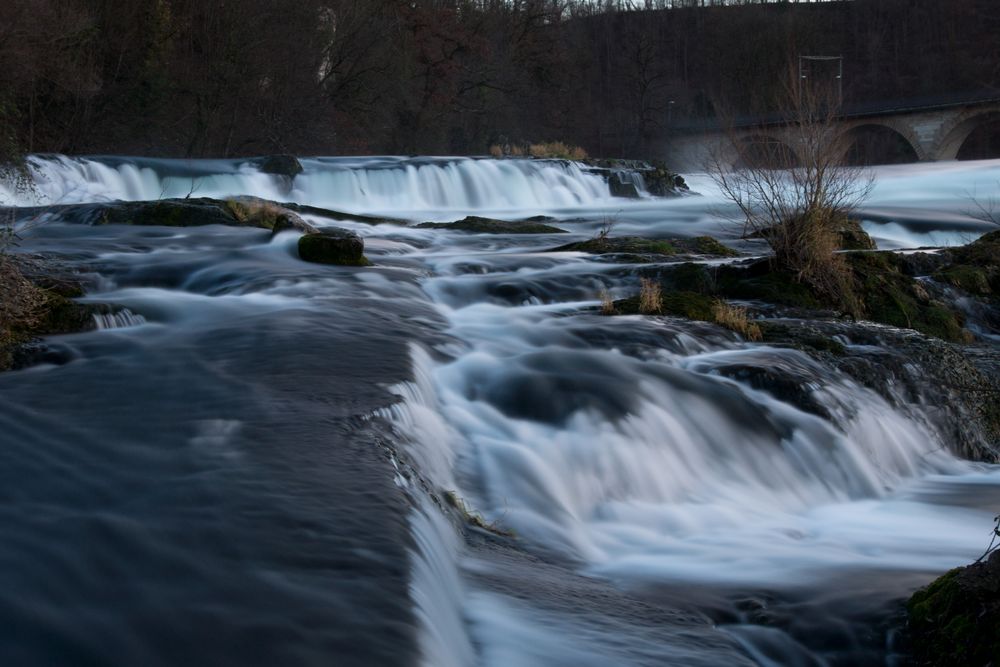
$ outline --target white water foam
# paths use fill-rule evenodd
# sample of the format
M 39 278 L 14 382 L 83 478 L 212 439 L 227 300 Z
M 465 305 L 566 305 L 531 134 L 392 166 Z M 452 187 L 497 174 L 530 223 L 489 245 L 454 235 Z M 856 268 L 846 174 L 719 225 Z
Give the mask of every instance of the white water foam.
M 93 315 L 98 330 L 117 329 L 140 326 L 148 321 L 141 315 L 139 315 L 126 308 L 124 308 L 112 313 L 100 313 Z
M 232 161 L 149 160 L 52 156 L 32 156 L 28 162 L 36 188 L 21 192 L 0 183 L 0 201 L 22 206 L 67 204 L 121 200 L 152 200 L 175 197 L 206 197 L 221 198 L 246 195 L 355 212 L 373 212 L 402 215 L 451 211 L 515 211 L 590 206 L 610 198 L 609 186 L 601 176 L 586 172 L 579 164 L 567 161 L 497 160 L 461 158 L 410 160 L 403 158 L 373 158 L 346 161 L 303 159 L 304 171 L 289 184 L 283 177 L 260 173 L 251 163 Z
M 953 567 L 974 557 L 989 519 L 987 511 L 934 505 L 912 495 L 930 474 L 941 483 L 975 473 L 980 467 L 951 457 L 930 425 L 890 406 L 879 395 L 818 366 L 800 352 L 754 347 L 685 355 L 662 353 L 659 360 L 638 360 L 610 350 L 576 349 L 564 332 L 574 326 L 564 313 L 566 305 L 507 309 L 479 303 L 459 310 L 442 309 L 452 322 L 451 332 L 468 344 L 453 360 L 421 371 L 434 379 L 436 408 L 450 426 L 460 493 L 483 511 L 487 521 L 501 520 L 531 545 L 577 561 L 588 571 L 622 581 L 698 582 L 714 585 L 796 586 L 812 584 L 840 568 L 916 570 Z M 825 419 L 724 375 L 742 365 L 802 376 L 805 395 L 829 411 Z M 621 400 L 630 406 L 616 418 L 600 407 Z M 567 401 L 579 407 L 554 416 L 551 407 Z

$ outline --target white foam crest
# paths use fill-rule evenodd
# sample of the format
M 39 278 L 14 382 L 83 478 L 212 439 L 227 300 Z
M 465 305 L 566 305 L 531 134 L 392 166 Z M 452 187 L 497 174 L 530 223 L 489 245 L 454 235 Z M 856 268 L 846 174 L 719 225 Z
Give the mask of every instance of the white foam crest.
M 423 665 L 427 667 L 467 667 L 476 663 L 474 650 L 468 635 L 464 617 L 465 594 L 458 563 L 462 548 L 459 536 L 439 509 L 430 500 L 421 485 L 407 483 L 415 504 L 409 520 L 416 547 L 411 553 L 411 575 L 410 594 L 419 626 L 417 637 Z M 455 452 L 449 448 L 454 436 L 451 428 L 435 411 L 438 401 L 430 373 L 433 364 L 426 350 L 415 344 L 410 346 L 415 380 L 392 387 L 391 391 L 402 399 L 399 403 L 379 411 L 379 415 L 392 421 L 404 436 L 407 456 L 414 463 L 414 469 L 437 489 L 454 489 L 453 470 Z
M 141 315 L 137 314 L 126 308 L 122 309 L 112 313 L 98 313 L 93 316 L 98 330 L 117 329 L 135 327 L 146 323 L 148 321 Z
M 982 512 L 926 505 L 900 496 L 913 481 L 931 473 L 967 474 L 970 466 L 946 453 L 935 431 L 922 421 L 900 412 L 875 393 L 819 367 L 799 352 L 756 347 L 709 352 L 687 357 L 670 353 L 644 362 L 609 350 L 576 349 L 567 318 L 553 316 L 566 305 L 510 308 L 480 304 L 457 310 L 441 309 L 452 323 L 452 333 L 470 344 L 451 361 L 433 366 L 431 399 L 439 430 L 447 431 L 450 456 L 457 450 L 457 477 L 462 493 L 490 520 L 500 520 L 532 544 L 580 561 L 589 569 L 609 577 L 784 585 L 802 584 L 833 566 L 905 567 L 952 566 L 967 558 L 982 536 Z M 812 375 L 804 390 L 830 414 L 824 419 L 719 373 L 733 364 Z M 592 374 L 607 391 L 595 403 L 614 403 L 613 392 L 630 393 L 631 407 L 617 419 L 600 408 L 580 407 L 563 419 L 529 418 L 515 413 L 533 400 L 557 402 L 594 391 L 587 378 Z M 913 526 L 920 521 L 941 529 L 954 520 L 957 539 L 944 547 L 936 536 Z M 517 396 L 517 387 L 552 387 L 551 392 Z M 876 540 L 886 534 L 884 549 Z
M 411 532 L 417 547 L 411 558 L 411 583 L 409 589 L 420 629 L 417 638 L 423 665 L 427 667 L 470 667 L 476 663 L 474 650 L 468 636 L 463 615 L 465 594 L 457 563 L 460 546 L 457 534 L 433 504 L 423 498 L 413 510 L 410 517 Z
M 53 156 L 31 156 L 28 162 L 35 188 L 20 192 L 10 184 L 0 184 L 0 201 L 22 206 L 67 204 L 121 200 L 154 200 L 162 198 L 197 196 L 219 198 L 246 195 L 281 201 L 292 199 L 300 203 L 341 210 L 402 214 L 450 211 L 522 211 L 595 205 L 611 196 L 604 177 L 586 172 L 574 162 L 456 158 L 415 162 L 402 159 L 304 160 L 305 170 L 289 185 L 280 177 L 261 173 L 250 163 L 173 160 L 150 161 Z
M 602 177 L 585 173 L 574 163 L 509 160 L 458 159 L 442 163 L 406 164 L 390 168 L 366 169 L 328 169 L 308 171 L 296 179 L 294 193 L 298 200 L 329 207 L 384 212 L 399 212 L 545 209 L 593 204 L 609 197 L 609 188 Z

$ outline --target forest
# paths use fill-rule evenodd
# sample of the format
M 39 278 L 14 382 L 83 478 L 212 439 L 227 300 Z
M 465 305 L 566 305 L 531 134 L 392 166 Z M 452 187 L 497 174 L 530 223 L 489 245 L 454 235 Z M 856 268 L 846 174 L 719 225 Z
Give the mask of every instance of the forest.
M 787 68 L 802 54 L 843 56 L 845 104 L 867 104 L 996 90 L 1000 84 L 1000 17 L 993 0 L 864 0 L 817 2 L 558 0 L 8 0 L 0 4 L 0 132 L 3 152 L 111 153 L 179 157 L 227 157 L 284 152 L 304 154 L 485 154 L 490 146 L 557 140 L 581 146 L 592 155 L 642 157 L 654 156 L 677 128 L 714 118 L 721 104 L 742 114 L 766 113 Z

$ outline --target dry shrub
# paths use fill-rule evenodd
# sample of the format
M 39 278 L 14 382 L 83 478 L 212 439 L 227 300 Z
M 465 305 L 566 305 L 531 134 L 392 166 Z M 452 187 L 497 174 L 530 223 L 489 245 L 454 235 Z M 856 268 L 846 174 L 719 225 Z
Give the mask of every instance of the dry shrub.
M 576 160 L 586 159 L 587 155 L 586 151 L 582 148 L 577 146 L 572 146 L 560 141 L 555 142 L 539 143 L 531 144 L 527 150 L 532 157 L 539 158 Z
M 643 314 L 656 314 L 662 312 L 662 299 L 661 286 L 657 281 L 647 278 L 641 278 L 640 283 L 639 306 L 639 312 Z
M 606 288 L 601 290 L 599 295 L 601 303 L 601 307 L 600 311 L 602 315 L 610 316 L 616 314 L 616 310 L 613 299 L 609 291 Z
M 761 329 L 758 324 L 749 320 L 747 310 L 741 307 L 735 306 L 724 301 L 720 300 L 714 303 L 712 310 L 714 321 L 719 325 L 738 333 L 748 340 L 753 341 L 759 341 L 763 338 Z
M 516 157 L 522 157 L 526 154 L 524 148 L 520 145 L 514 144 L 509 149 L 509 155 Z
M 497 158 L 502 158 L 504 155 L 504 150 L 500 145 L 494 144 L 489 147 L 489 153 L 492 157 Z
M 730 121 L 728 146 L 735 151 L 735 165 L 730 159 L 734 155 L 722 146 L 709 157 L 708 170 L 724 196 L 738 207 L 744 219 L 744 231 L 763 237 L 771 247 L 777 267 L 789 271 L 795 278 L 853 316 L 860 313 L 853 275 L 844 259 L 836 253 L 841 243 L 837 231 L 845 217 L 868 197 L 874 184 L 872 172 L 843 166 L 843 158 L 846 153 L 845 139 L 840 124 L 840 91 L 838 86 L 812 85 L 791 72 L 774 106 L 785 113 L 785 124 L 780 138 L 784 145 L 765 126 L 755 130 L 761 139 L 747 140 L 746 131 Z

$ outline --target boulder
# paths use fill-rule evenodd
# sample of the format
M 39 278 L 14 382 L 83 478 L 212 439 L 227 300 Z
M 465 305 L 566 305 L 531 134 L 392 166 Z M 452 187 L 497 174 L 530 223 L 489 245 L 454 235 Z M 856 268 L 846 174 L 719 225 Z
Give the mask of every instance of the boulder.
M 309 262 L 350 266 L 367 266 L 371 264 L 364 254 L 364 243 L 362 238 L 351 231 L 335 228 L 324 228 L 317 231 L 303 235 L 298 241 L 298 251 L 301 259 Z
M 261 173 L 283 176 L 292 179 L 298 174 L 303 172 L 303 167 L 297 158 L 293 155 L 282 154 L 267 156 L 257 159 L 254 163 Z

